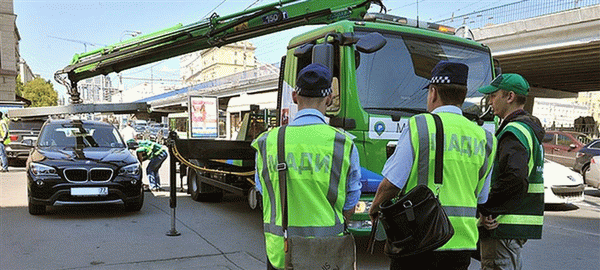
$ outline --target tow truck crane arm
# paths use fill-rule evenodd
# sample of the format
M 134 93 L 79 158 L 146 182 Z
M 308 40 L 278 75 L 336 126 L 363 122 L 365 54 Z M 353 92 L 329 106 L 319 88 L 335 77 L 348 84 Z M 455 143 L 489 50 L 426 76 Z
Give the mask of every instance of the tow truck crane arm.
M 112 72 L 117 72 L 192 52 L 213 47 L 218 47 L 235 42 L 252 38 L 305 25 L 326 24 L 346 19 L 362 19 L 372 3 L 376 4 L 385 9 L 380 0 L 284 0 L 225 16 L 220 16 L 215 13 L 208 18 L 188 25 L 179 24 L 173 27 L 115 44 L 86 53 L 75 55 L 69 65 L 55 73 L 55 79 L 60 83 L 66 86 L 73 104 L 81 103 L 76 86 L 78 81 L 102 74 L 106 75 Z M 68 77 L 67 81 L 64 74 Z

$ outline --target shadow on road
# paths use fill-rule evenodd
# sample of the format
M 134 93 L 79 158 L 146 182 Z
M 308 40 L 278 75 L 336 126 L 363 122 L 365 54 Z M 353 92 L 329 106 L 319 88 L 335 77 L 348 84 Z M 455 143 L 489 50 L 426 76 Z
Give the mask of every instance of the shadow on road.
M 600 189 L 587 189 L 584 191 L 584 195 L 587 196 L 600 197 Z
M 573 204 L 546 204 L 545 207 L 544 211 L 573 211 L 579 209 L 579 207 Z

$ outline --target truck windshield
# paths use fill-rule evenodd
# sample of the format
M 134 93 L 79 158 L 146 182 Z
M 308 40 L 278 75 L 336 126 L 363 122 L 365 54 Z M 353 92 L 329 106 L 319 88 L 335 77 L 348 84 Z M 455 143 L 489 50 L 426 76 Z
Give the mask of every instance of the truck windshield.
M 467 99 L 483 96 L 476 90 L 492 81 L 492 70 L 489 52 L 483 47 L 479 48 L 469 45 L 462 45 L 428 37 L 409 35 L 395 35 L 383 33 L 388 43 L 380 50 L 371 54 L 361 54 L 356 74 L 358 92 L 361 104 L 367 112 L 383 113 L 387 110 L 393 110 L 415 112 L 426 110 L 427 91 L 422 89 L 428 84 L 433 67 L 441 60 L 445 60 L 463 63 L 469 66 Z

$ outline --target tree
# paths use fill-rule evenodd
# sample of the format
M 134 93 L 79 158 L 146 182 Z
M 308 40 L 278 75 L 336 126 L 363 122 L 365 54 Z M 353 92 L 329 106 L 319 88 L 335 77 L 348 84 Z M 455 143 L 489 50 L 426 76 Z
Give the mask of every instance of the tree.
M 16 94 L 17 95 L 22 97 L 23 93 L 23 89 L 24 85 L 22 82 L 20 74 L 17 77 L 15 92 Z
M 31 107 L 56 106 L 58 103 L 58 93 L 53 89 L 53 85 L 48 81 L 41 78 L 36 78 L 31 81 L 26 83 L 23 88 L 23 97 L 31 101 L 32 103 Z

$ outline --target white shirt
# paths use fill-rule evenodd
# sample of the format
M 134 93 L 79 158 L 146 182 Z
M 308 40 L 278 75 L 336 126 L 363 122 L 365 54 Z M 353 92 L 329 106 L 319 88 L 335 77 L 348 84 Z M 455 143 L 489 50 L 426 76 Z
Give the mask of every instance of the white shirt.
M 127 126 L 121 130 L 121 134 L 125 142 L 126 142 L 131 139 L 135 139 L 136 132 L 134 128 L 130 126 Z

